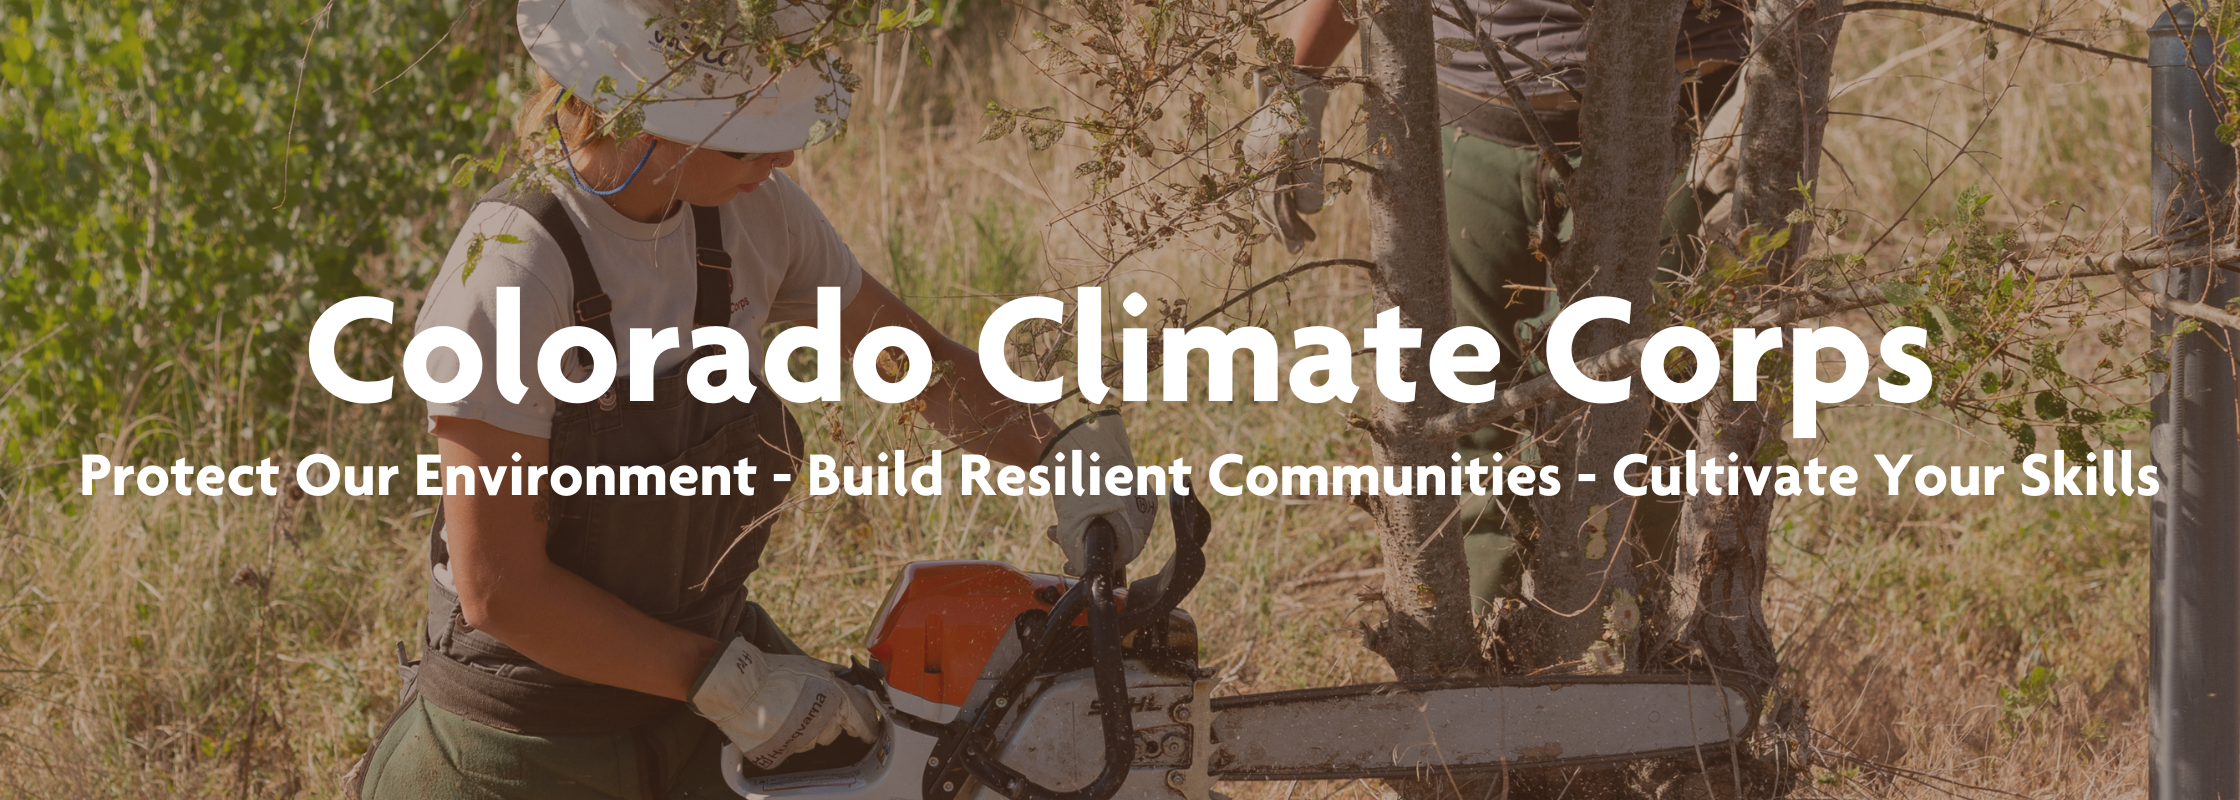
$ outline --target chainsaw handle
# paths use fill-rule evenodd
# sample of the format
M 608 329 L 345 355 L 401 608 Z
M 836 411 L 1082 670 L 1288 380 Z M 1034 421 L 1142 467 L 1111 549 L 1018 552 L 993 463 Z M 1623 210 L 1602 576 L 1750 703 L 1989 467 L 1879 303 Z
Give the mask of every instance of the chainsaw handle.
M 1092 572 L 1082 580 L 1090 586 L 1089 619 L 1093 677 L 1100 705 L 1105 751 L 1104 765 L 1098 776 L 1080 789 L 1062 792 L 1045 787 L 1002 763 L 995 755 L 975 748 L 966 754 L 965 766 L 977 781 L 1012 800 L 1111 800 L 1127 780 L 1135 755 L 1134 736 L 1120 643 L 1118 614 L 1108 574 Z M 1063 623 L 1064 619 L 1053 617 L 1051 621 Z
M 1210 514 L 1190 489 L 1186 479 L 1177 476 L 1173 492 L 1168 495 L 1169 515 L 1176 541 L 1173 553 L 1159 572 L 1133 582 L 1128 589 L 1129 605 L 1121 620 L 1122 637 L 1162 622 L 1194 588 L 1202 576 L 1206 563 L 1203 548 L 1209 537 L 1211 524 Z
M 1111 800 L 1124 784 L 1135 757 L 1135 740 L 1123 662 L 1121 618 L 1114 590 L 1117 575 L 1115 535 L 1107 521 L 1094 519 L 1085 533 L 1087 567 L 1081 580 L 1055 602 L 1026 651 L 978 708 L 959 720 L 963 725 L 960 736 L 936 744 L 935 764 L 929 766 L 925 783 L 927 800 L 953 800 L 963 788 L 953 777 L 960 771 L 1010 800 Z M 1103 711 L 1104 765 L 1098 777 L 1079 789 L 1062 792 L 1044 787 L 1004 764 L 993 751 L 993 732 L 1016 705 L 1027 678 L 1035 674 L 1057 641 L 1072 628 L 1073 620 L 1084 605 L 1087 613 L 1092 675 Z
M 1071 792 L 1051 792 L 1028 781 L 1024 782 L 1031 789 L 1028 798 L 1012 797 L 1018 800 L 1110 800 L 1124 784 L 1136 752 L 1131 706 L 1126 687 L 1121 618 L 1113 587 L 1119 573 L 1113 537 L 1106 524 L 1105 546 L 1091 548 L 1088 562 L 1091 583 L 1087 610 L 1093 678 L 1104 712 L 1101 716 L 1106 755 L 1104 769 L 1091 784 Z

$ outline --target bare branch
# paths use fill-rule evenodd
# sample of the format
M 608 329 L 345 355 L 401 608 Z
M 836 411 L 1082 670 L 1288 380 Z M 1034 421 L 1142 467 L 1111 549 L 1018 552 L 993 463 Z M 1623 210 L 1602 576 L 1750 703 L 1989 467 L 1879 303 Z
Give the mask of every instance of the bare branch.
M 1368 260 L 1341 258 L 1315 261 L 1300 265 L 1263 280 L 1234 295 L 1218 306 L 1188 323 L 1184 328 L 1194 328 L 1210 320 L 1235 304 L 1253 296 L 1261 290 L 1311 270 L 1331 266 L 1350 266 L 1374 271 L 1378 266 Z
M 2025 37 L 2111 59 L 2140 64 L 2148 63 L 2146 58 L 2103 49 L 2072 40 L 2046 35 L 2034 30 L 1996 20 L 1984 15 L 1930 4 L 1895 0 L 1863 0 L 1845 4 L 1842 9 L 1845 14 L 1872 11 L 1908 11 L 1972 22 Z
M 1320 157 L 1309 163 L 1317 164 L 1342 166 L 1365 174 L 1376 175 L 1380 172 L 1376 167 L 1354 159 L 1339 157 Z
M 2126 291 L 2150 308 L 2191 318 L 2240 331 L 2240 314 L 2196 301 L 2179 298 L 2161 292 L 2157 292 L 2142 284 L 2135 275 L 2135 267 L 2130 260 L 2120 254 L 2105 261 L 2115 271 Z

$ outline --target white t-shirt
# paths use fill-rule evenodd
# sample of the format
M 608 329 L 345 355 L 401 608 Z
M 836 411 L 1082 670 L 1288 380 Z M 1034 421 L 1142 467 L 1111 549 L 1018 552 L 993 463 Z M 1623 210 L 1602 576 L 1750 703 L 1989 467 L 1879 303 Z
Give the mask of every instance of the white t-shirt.
M 526 435 L 548 438 L 557 403 L 535 374 L 538 350 L 549 334 L 574 324 L 572 279 L 565 256 L 555 241 L 527 212 L 503 203 L 482 203 L 471 213 L 422 305 L 416 329 L 447 326 L 463 329 L 481 348 L 484 375 L 471 394 L 453 403 L 428 403 L 428 416 L 471 418 Z M 767 322 L 814 318 L 818 287 L 839 287 L 842 306 L 852 301 L 863 281 L 860 265 L 813 200 L 781 172 L 721 207 L 725 246 L 734 263 L 730 326 L 744 334 L 759 372 L 764 344 L 760 331 Z M 616 392 L 627 392 L 628 376 L 644 366 L 629 362 L 629 330 L 676 328 L 681 348 L 664 351 L 652 366 L 657 376 L 670 372 L 689 356 L 697 287 L 696 237 L 690 210 L 682 206 L 661 223 L 642 223 L 623 216 L 601 199 L 566 183 L 548 184 L 573 217 L 601 286 L 613 304 L 610 320 L 616 339 Z M 497 287 L 520 287 L 520 378 L 528 390 L 518 404 L 506 400 L 497 385 Z M 459 364 L 449 348 L 436 348 L 428 361 L 429 376 L 441 382 L 456 377 Z M 481 255 L 471 275 L 463 273 L 474 235 L 484 235 Z M 506 233 L 522 241 L 517 245 L 497 241 Z

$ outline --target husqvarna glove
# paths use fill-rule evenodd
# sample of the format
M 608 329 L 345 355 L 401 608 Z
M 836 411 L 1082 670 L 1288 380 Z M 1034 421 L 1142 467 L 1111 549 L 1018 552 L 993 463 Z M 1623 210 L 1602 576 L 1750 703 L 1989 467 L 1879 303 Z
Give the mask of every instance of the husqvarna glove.
M 863 690 L 838 679 L 829 664 L 806 656 L 765 653 L 740 637 L 733 639 L 704 670 L 690 693 L 690 704 L 697 713 L 713 722 L 739 750 L 743 758 L 763 771 L 773 769 L 790 756 L 833 742 L 843 734 L 868 742 L 876 740 L 877 707 Z
M 1301 215 L 1317 213 L 1324 206 L 1325 192 L 1324 167 L 1316 161 L 1321 157 L 1321 124 L 1329 89 L 1311 76 L 1291 71 L 1288 83 L 1273 71 L 1256 72 L 1254 82 L 1260 108 L 1249 121 L 1243 144 L 1244 155 L 1252 165 L 1289 164 L 1253 187 L 1256 214 L 1274 229 L 1290 252 L 1296 253 L 1317 236 Z
M 1066 429 L 1046 448 L 1039 465 L 1052 468 L 1054 479 L 1064 483 L 1064 493 L 1053 497 L 1058 522 L 1046 534 L 1066 555 L 1065 573 L 1079 577 L 1087 567 L 1085 534 L 1091 522 L 1102 517 L 1110 522 L 1116 538 L 1116 565 L 1126 565 L 1143 551 L 1156 518 L 1157 498 L 1141 495 L 1117 496 L 1105 491 L 1076 493 L 1070 479 L 1077 463 L 1085 476 L 1082 489 L 1092 482 L 1104 487 L 1099 476 L 1115 467 L 1125 468 L 1131 476 L 1128 482 L 1132 487 L 1136 463 L 1118 410 L 1103 410 L 1084 417 Z

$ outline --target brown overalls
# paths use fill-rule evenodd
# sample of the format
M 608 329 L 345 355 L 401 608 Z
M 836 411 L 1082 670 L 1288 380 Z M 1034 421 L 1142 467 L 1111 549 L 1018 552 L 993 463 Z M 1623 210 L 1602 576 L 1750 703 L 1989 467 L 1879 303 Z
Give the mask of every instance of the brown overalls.
M 351 779 L 363 797 L 675 797 L 720 787 L 711 756 L 723 736 L 678 701 L 583 681 L 550 670 L 464 622 L 455 591 L 431 578 L 422 659 L 404 667 L 406 689 L 399 709 Z M 727 496 L 552 496 L 546 549 L 551 560 L 662 622 L 722 641 L 741 634 L 768 652 L 801 653 L 747 597 L 743 581 L 756 567 L 788 483 L 747 495 L 737 484 Z M 653 399 L 637 403 L 621 398 L 622 375 L 606 395 L 591 403 L 559 405 L 550 437 L 551 467 L 730 467 L 744 458 L 767 474 L 791 471 L 801 456 L 801 431 L 791 414 L 766 387 L 749 402 L 702 403 L 684 383 L 693 363 L 710 353 L 699 351 L 655 382 Z M 576 322 L 614 341 L 611 308 L 573 222 L 558 199 L 541 188 L 521 194 L 489 193 L 482 201 L 508 203 L 532 215 L 561 246 L 571 271 Z M 732 279 L 717 208 L 693 206 L 697 259 L 694 327 L 729 326 Z M 430 534 L 431 572 L 449 569 L 440 508 Z

